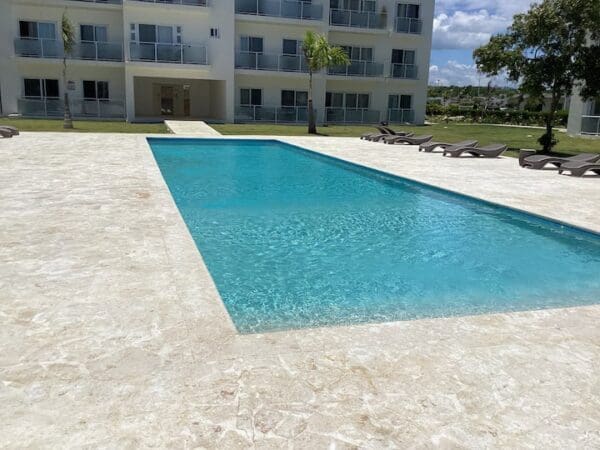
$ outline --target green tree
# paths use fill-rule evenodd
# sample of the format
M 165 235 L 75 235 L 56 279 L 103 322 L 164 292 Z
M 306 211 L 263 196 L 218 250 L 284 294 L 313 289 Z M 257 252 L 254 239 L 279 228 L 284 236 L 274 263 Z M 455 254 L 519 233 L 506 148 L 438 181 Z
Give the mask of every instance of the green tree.
M 307 31 L 303 43 L 303 51 L 307 64 L 309 75 L 308 106 L 308 133 L 313 134 L 317 134 L 316 123 L 316 117 L 313 104 L 313 74 L 319 71 L 330 67 L 348 65 L 350 61 L 347 54 L 341 47 L 333 46 L 328 43 L 325 36 L 317 34 L 311 31 Z
M 561 98 L 566 95 L 571 95 L 575 86 L 579 87 L 581 96 L 586 99 L 593 97 L 600 91 L 600 0 L 545 0 L 531 6 L 528 12 L 514 16 L 512 25 L 506 33 L 493 36 L 487 44 L 475 50 L 473 55 L 479 70 L 490 75 L 497 75 L 505 72 L 511 81 L 520 83 L 520 91 L 541 102 L 546 91 L 551 95 L 550 109 L 545 121 L 545 132 L 539 140 L 544 152 L 549 152 L 556 143 L 553 133 L 553 126 Z
M 64 119 L 63 128 L 68 129 L 72 129 L 73 127 L 72 117 L 70 107 L 68 90 L 67 69 L 67 59 L 72 55 L 75 45 L 75 33 L 74 28 L 65 11 L 62 16 L 61 25 L 61 30 L 63 46 L 63 72 L 64 94 Z

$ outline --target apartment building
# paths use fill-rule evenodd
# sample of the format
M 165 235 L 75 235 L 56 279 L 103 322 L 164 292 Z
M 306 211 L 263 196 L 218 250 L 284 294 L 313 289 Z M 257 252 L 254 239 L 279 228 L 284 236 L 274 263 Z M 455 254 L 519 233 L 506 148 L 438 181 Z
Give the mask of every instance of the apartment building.
M 34 117 L 62 116 L 62 98 L 65 88 L 69 93 L 71 109 L 75 117 L 124 118 L 130 121 L 150 121 L 168 118 L 189 118 L 223 122 L 304 122 L 306 118 L 308 79 L 306 63 L 301 50 L 303 36 L 308 29 L 326 35 L 330 43 L 343 46 L 352 61 L 349 66 L 331 68 L 313 76 L 314 103 L 319 123 L 424 122 L 434 4 L 433 0 L 144 0 L 3 0 L 0 4 L 0 34 L 3 44 L 0 50 L 0 98 L 2 115 L 17 114 Z M 62 75 L 63 48 L 60 27 L 62 14 L 65 10 L 76 31 L 77 43 L 68 58 L 66 81 Z

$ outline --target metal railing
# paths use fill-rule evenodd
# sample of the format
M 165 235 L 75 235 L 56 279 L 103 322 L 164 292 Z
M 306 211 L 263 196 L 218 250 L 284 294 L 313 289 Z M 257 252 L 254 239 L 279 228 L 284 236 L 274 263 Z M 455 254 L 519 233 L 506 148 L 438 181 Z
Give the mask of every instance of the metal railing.
M 423 23 L 421 19 L 414 18 L 410 18 L 396 17 L 394 30 L 399 33 L 420 34 L 422 33 L 422 27 Z
M 417 79 L 418 70 L 416 65 L 412 64 L 392 64 L 391 67 L 390 77 L 394 78 Z
M 69 58 L 74 59 L 94 60 L 103 61 L 123 61 L 123 50 L 122 43 L 85 41 L 81 41 L 76 43 Z M 64 53 L 61 41 L 54 39 L 15 38 L 15 53 L 17 56 L 41 58 L 62 58 Z
M 600 116 L 583 115 L 581 125 L 581 134 L 594 135 L 600 135 Z
M 70 111 L 74 117 L 125 118 L 125 102 L 121 100 L 107 99 L 88 99 L 76 98 L 69 100 Z M 61 98 L 30 98 L 25 97 L 18 99 L 18 112 L 22 115 L 28 117 L 60 117 L 64 115 L 64 100 Z
M 323 6 L 319 4 L 314 4 L 310 2 L 297 1 L 293 0 L 236 0 L 235 5 L 235 13 L 240 14 L 279 17 L 306 20 L 321 20 L 323 15 Z
M 308 112 L 307 107 L 264 106 L 262 105 L 249 105 L 243 106 L 241 105 L 235 108 L 235 122 L 262 122 L 285 123 L 291 123 L 306 122 L 308 119 Z
M 367 61 L 352 60 L 349 65 L 345 66 L 332 67 L 328 69 L 328 74 L 333 75 L 352 76 L 375 77 L 383 76 L 384 67 L 382 63 L 378 63 Z
M 377 29 L 384 29 L 387 24 L 387 15 L 373 12 L 363 12 L 350 10 L 336 9 L 330 9 L 330 25 L 339 26 L 364 28 Z
M 391 123 L 414 123 L 414 109 L 406 109 L 392 108 L 388 110 L 387 121 Z
M 119 5 L 122 4 L 122 0 L 71 0 L 73 1 L 77 1 L 90 3 L 107 4 Z
M 137 61 L 185 64 L 193 64 L 208 65 L 207 47 L 203 45 L 197 45 L 169 43 L 156 43 L 130 42 L 130 61 Z
M 306 61 L 303 55 L 264 54 L 264 53 L 236 51 L 235 60 L 235 68 L 257 70 L 266 70 L 288 72 L 308 72 Z
M 380 120 L 380 111 L 372 110 L 365 108 L 332 108 L 330 107 L 325 109 L 325 122 L 330 123 L 338 123 L 342 124 L 347 123 L 378 123 Z
M 164 4 L 168 5 L 171 4 L 175 5 L 194 6 L 201 6 L 205 7 L 208 6 L 208 0 L 134 0 L 136 1 L 149 3 Z

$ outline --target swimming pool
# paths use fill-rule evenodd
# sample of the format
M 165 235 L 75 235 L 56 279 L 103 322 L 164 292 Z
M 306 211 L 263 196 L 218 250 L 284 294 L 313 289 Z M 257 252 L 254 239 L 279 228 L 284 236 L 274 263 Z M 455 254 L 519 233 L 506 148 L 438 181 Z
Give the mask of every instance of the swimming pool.
M 149 143 L 167 185 L 205 261 L 238 332 L 247 333 L 309 327 L 524 310 L 592 304 L 600 300 L 600 236 L 369 169 L 272 140 L 183 139 L 150 138 Z

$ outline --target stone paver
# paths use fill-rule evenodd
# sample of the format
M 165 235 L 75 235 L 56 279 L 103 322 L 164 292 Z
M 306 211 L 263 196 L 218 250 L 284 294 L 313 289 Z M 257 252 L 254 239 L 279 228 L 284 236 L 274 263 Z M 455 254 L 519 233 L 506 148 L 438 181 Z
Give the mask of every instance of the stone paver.
M 218 131 L 211 127 L 203 121 L 196 121 L 188 120 L 190 121 L 174 120 L 166 120 L 165 124 L 171 132 L 177 135 L 187 136 L 204 137 L 218 136 L 222 135 Z
M 438 319 L 248 335 L 237 335 L 200 255 L 177 210 L 143 135 L 23 133 L 21 137 L 0 141 L 0 401 L 0 447 L 74 447 L 327 448 L 600 448 L 600 306 Z M 531 172 L 516 168 L 516 160 L 452 160 L 402 147 L 386 147 L 351 139 L 286 137 L 288 141 L 416 179 L 520 206 L 598 230 L 600 180 L 562 177 L 550 172 Z

